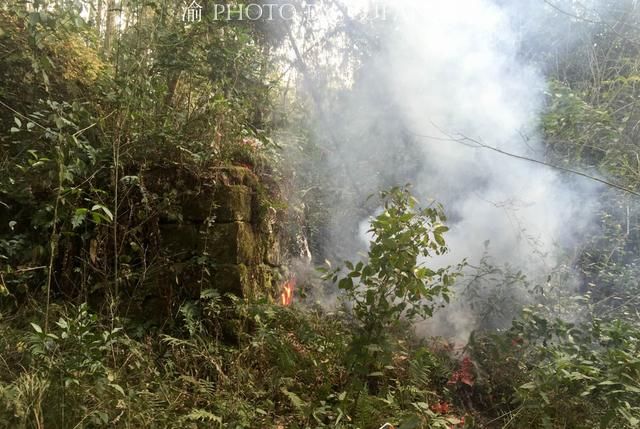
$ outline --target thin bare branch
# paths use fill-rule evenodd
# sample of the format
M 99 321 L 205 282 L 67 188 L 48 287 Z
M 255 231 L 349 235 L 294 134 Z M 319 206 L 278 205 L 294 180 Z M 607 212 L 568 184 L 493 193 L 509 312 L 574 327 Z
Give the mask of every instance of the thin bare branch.
M 478 148 L 485 149 L 516 159 L 541 165 L 560 171 L 585 178 L 619 190 L 632 195 L 640 197 L 640 193 L 628 188 L 583 172 L 525 156 L 512 153 L 484 143 L 479 140 L 466 136 L 462 134 L 454 135 L 449 134 L 439 129 L 446 137 L 440 137 L 414 133 L 409 133 L 417 137 L 440 141 L 448 141 L 458 143 L 471 148 Z

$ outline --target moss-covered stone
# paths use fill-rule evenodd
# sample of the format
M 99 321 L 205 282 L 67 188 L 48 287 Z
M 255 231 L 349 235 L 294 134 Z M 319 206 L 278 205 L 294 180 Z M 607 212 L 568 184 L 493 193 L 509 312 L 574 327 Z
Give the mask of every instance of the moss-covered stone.
M 147 306 L 155 308 L 174 308 L 186 299 L 197 299 L 201 289 L 214 288 L 223 293 L 231 293 L 250 299 L 260 297 L 277 297 L 280 284 L 281 247 L 278 237 L 276 208 L 259 203 L 260 186 L 257 177 L 249 169 L 242 167 L 214 168 L 200 177 L 188 171 L 158 168 L 145 174 L 145 182 L 152 199 L 161 210 L 160 221 L 161 246 L 167 263 L 155 278 L 158 290 L 144 290 L 139 301 L 146 300 Z M 213 217 L 215 221 L 210 225 L 207 220 Z
M 174 224 L 160 225 L 161 243 L 165 254 L 174 260 L 178 261 L 187 259 L 194 255 L 203 252 L 203 245 L 202 235 L 200 232 L 201 226 L 189 224 L 178 225 Z
M 252 219 L 253 193 L 250 188 L 242 185 L 233 185 L 229 186 L 219 186 L 215 188 L 203 190 L 198 194 L 191 194 L 186 196 L 182 204 L 183 219 L 187 221 L 196 222 L 203 222 L 212 217 L 219 223 L 224 223 L 240 221 L 243 222 L 251 222 Z
M 165 281 L 172 281 L 176 288 L 180 290 L 180 296 L 184 299 L 195 299 L 199 298 L 201 290 L 208 288 L 211 281 L 211 275 L 209 271 L 191 261 L 185 262 L 175 263 L 170 266 L 167 273 L 168 277 Z
M 222 293 L 232 293 L 244 297 L 252 295 L 252 291 L 256 286 L 252 281 L 248 267 L 242 263 L 237 265 L 218 265 L 213 270 L 213 277 L 211 286 Z
M 198 299 L 201 289 L 213 288 L 223 293 L 232 293 L 245 298 L 254 299 L 260 297 L 277 298 L 282 277 L 279 268 L 263 264 L 257 265 L 233 264 L 222 264 L 210 266 L 206 269 L 191 263 L 175 263 L 165 273 L 163 277 L 163 295 L 167 295 L 167 291 L 172 290 L 179 300 L 190 299 Z
M 279 286 L 282 281 L 282 276 L 278 268 L 273 267 L 263 264 L 252 267 L 253 281 L 257 288 L 253 291 L 254 296 L 267 297 L 274 298 L 272 297 L 277 297 Z
M 256 175 L 252 171 L 245 167 L 235 166 L 228 166 L 226 167 L 220 167 L 212 169 L 215 180 L 219 183 L 227 186 L 236 185 L 243 185 L 255 189 L 258 187 L 259 181 Z
M 224 224 L 216 224 L 212 226 L 208 234 L 207 251 L 214 263 L 223 264 L 245 264 L 252 265 L 260 262 L 260 258 L 259 247 L 253 230 L 250 224 L 239 222 Z
M 269 265 L 274 267 L 282 265 L 281 255 L 282 257 L 282 252 L 279 238 L 274 234 L 273 234 L 264 238 L 265 243 L 264 250 L 263 258 L 263 262 Z
M 232 222 L 236 221 L 251 222 L 252 218 L 252 207 L 253 193 L 250 188 L 242 185 L 233 185 L 231 186 L 220 186 L 216 192 L 215 201 L 217 207 L 215 213 L 217 222 Z
M 244 222 L 234 222 L 230 223 L 216 223 L 208 228 L 204 225 L 190 224 L 170 224 L 160 225 L 161 243 L 166 255 L 175 261 L 183 261 L 195 256 L 207 254 L 213 264 L 237 264 L 256 265 L 264 263 L 273 266 L 281 266 L 281 251 L 279 241 L 275 235 L 269 235 L 255 232 L 251 224 Z

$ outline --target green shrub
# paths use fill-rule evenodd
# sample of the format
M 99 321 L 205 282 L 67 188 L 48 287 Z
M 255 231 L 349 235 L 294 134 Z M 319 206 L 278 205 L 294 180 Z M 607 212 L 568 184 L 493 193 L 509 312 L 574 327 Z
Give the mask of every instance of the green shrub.
M 507 333 L 473 340 L 469 347 L 484 377 L 483 388 L 491 405 L 504 415 L 508 415 L 513 427 L 550 428 L 637 428 L 640 423 L 640 330 L 638 326 L 619 321 L 595 319 L 580 324 L 548 319 L 536 311 L 526 310 L 522 319 L 514 323 Z
M 387 341 L 391 330 L 397 327 L 403 319 L 409 321 L 432 316 L 434 308 L 442 300 L 449 302 L 449 289 L 459 272 L 450 267 L 445 267 L 435 270 L 425 266 L 424 261 L 431 256 L 442 255 L 448 251 L 442 234 L 449 230 L 443 223 L 446 219 L 440 207 L 419 208 L 416 201 L 406 188 L 393 188 L 386 192 L 382 192 L 383 212 L 371 221 L 370 233 L 372 237 L 366 262 L 346 262 L 347 273 L 341 276 L 341 269 L 330 272 L 325 276 L 332 279 L 344 293 L 344 297 L 351 309 L 356 322 L 356 331 L 352 346 L 355 369 L 365 375 L 375 372 L 389 363 L 392 351 Z

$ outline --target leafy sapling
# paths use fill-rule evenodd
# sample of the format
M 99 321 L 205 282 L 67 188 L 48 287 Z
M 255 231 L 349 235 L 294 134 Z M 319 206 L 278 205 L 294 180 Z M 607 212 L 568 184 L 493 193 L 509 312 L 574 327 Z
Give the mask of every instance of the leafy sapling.
M 327 273 L 325 278 L 333 280 L 344 293 L 344 297 L 350 304 L 357 326 L 357 331 L 354 336 L 354 359 L 367 361 L 374 356 L 377 363 L 387 362 L 391 352 L 388 342 L 388 332 L 403 320 L 410 321 L 431 317 L 436 306 L 449 301 L 451 286 L 463 267 L 464 262 L 454 267 L 450 266 L 434 269 L 427 267 L 430 257 L 443 255 L 448 251 L 443 235 L 449 229 L 444 223 L 446 219 L 441 206 L 437 205 L 420 209 L 417 201 L 406 187 L 395 187 L 380 193 L 384 211 L 372 220 L 369 232 L 372 237 L 366 261 L 355 263 L 345 261 L 346 273 L 340 268 Z

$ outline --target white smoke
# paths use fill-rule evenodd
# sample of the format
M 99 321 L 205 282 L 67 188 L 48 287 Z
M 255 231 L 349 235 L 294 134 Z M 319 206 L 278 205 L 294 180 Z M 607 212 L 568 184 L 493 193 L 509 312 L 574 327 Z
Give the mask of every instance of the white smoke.
M 535 263 L 533 245 L 552 259 L 554 242 L 562 242 L 580 220 L 575 194 L 565 186 L 556 172 L 548 168 L 483 149 L 472 148 L 448 139 L 442 132 L 464 135 L 511 153 L 542 159 L 545 154 L 536 135 L 545 86 L 544 78 L 532 67 L 519 61 L 517 37 L 506 14 L 497 6 L 486 0 L 464 0 L 455 2 L 403 2 L 403 9 L 410 8 L 412 13 L 404 13 L 402 30 L 391 34 L 385 63 L 389 64 L 389 83 L 398 99 L 395 103 L 407 119 L 407 125 L 414 134 L 436 137 L 420 139 L 425 165 L 416 183 L 420 191 L 442 202 L 455 219 L 449 241 L 454 257 L 479 255 L 483 250 L 483 241 L 489 240 L 496 255 L 518 265 Z
M 536 281 L 555 268 L 566 249 L 579 242 L 579 237 L 591 223 L 594 203 L 588 198 L 595 186 L 585 181 L 572 181 L 550 168 L 465 144 L 450 136 L 466 136 L 506 152 L 543 160 L 544 154 L 539 127 L 546 87 L 544 77 L 536 67 L 524 61 L 520 53 L 523 31 L 514 27 L 514 8 L 506 9 L 489 0 L 457 0 L 453 2 L 411 0 L 387 5 L 392 20 L 385 26 L 378 50 L 356 74 L 356 86 L 332 107 L 330 119 L 335 146 L 329 153 L 329 165 L 341 176 L 347 196 L 335 212 L 332 244 L 350 241 L 350 246 L 336 254 L 351 257 L 366 238 L 362 233 L 366 218 L 360 211 L 359 228 L 348 220 L 358 214 L 356 201 L 385 187 L 410 182 L 425 204 L 430 197 L 442 203 L 449 218 L 451 230 L 447 238 L 450 254 L 434 262 L 440 265 L 459 262 L 463 258 L 476 265 L 485 253 L 485 242 L 490 241 L 489 252 L 495 263 L 512 265 Z M 466 336 L 477 324 L 461 302 L 441 312 L 427 326 L 430 334 L 446 334 L 455 331 L 459 338 Z M 540 9 L 535 16 L 545 16 Z

